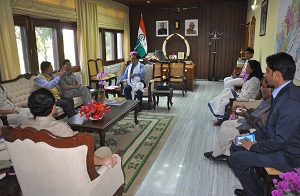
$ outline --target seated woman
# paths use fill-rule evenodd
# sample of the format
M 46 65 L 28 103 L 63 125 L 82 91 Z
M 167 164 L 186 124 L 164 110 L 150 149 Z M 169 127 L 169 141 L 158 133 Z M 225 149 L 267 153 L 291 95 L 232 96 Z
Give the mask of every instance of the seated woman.
M 229 98 L 237 98 L 255 99 L 255 98 L 259 92 L 260 84 L 261 79 L 263 78 L 263 74 L 261 68 L 261 66 L 259 62 L 255 60 L 249 60 L 247 65 L 246 72 L 249 75 L 247 79 L 240 92 L 237 92 L 229 88 L 224 89 L 221 94 L 216 97 L 208 103 L 209 108 L 215 117 L 217 117 L 218 122 L 220 123 L 224 121 L 229 119 Z

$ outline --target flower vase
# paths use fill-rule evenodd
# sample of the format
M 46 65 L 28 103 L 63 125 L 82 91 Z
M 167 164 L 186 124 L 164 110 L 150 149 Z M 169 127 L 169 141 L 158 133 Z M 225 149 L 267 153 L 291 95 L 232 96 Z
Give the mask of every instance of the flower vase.
M 97 120 L 101 120 L 104 116 L 103 114 L 102 118 L 96 119 L 92 118 L 94 117 L 89 117 L 89 119 L 94 121 Z
M 101 89 L 99 89 L 98 92 L 97 98 L 97 102 L 103 102 L 107 100 L 105 93 L 105 90 Z

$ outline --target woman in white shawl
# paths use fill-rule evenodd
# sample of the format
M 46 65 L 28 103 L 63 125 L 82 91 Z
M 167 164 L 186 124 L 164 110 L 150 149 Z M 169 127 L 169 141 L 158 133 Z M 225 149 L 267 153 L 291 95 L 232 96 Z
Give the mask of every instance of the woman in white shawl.
M 260 82 L 263 77 L 263 72 L 262 74 L 261 66 L 259 62 L 255 60 L 249 60 L 248 63 L 246 70 L 247 74 L 249 74 L 248 78 L 242 88 L 240 92 L 237 92 L 228 88 L 224 89 L 221 94 L 216 97 L 208 103 L 209 108 L 215 117 L 217 117 L 218 122 L 220 123 L 224 121 L 229 119 L 229 110 L 228 112 L 229 104 L 229 98 L 238 98 L 255 99 L 259 91 L 260 86 Z
M 146 74 L 146 71 L 143 64 L 139 62 L 140 57 L 137 51 L 132 51 L 131 53 L 130 51 L 131 62 L 127 67 L 123 75 L 118 83 L 119 85 L 120 81 L 125 81 L 127 82 L 127 86 L 125 86 L 124 91 L 125 96 L 127 100 L 131 100 L 135 98 L 135 93 L 137 94 L 137 98 L 140 102 L 140 106 L 142 106 L 142 99 L 144 90 L 144 86 L 146 86 L 144 82 L 144 78 Z

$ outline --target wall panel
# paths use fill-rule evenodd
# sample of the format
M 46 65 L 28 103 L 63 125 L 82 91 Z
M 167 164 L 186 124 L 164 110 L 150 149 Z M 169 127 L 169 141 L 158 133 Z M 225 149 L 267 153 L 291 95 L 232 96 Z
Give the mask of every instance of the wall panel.
M 202 2 L 191 4 L 181 5 L 181 7 L 191 7 L 195 6 L 198 8 L 178 12 L 175 10 L 163 10 L 156 6 L 155 8 L 147 6 L 130 6 L 130 15 L 131 49 L 134 49 L 137 38 L 137 33 L 141 12 L 143 15 L 147 35 L 148 47 L 148 52 L 153 52 L 158 49 L 161 50 L 164 41 L 166 37 L 156 37 L 156 21 L 163 20 L 169 20 L 169 34 L 176 33 L 184 35 L 185 31 L 185 19 L 198 19 L 198 36 L 186 37 L 190 45 L 191 51 L 190 57 L 197 66 L 197 71 L 196 73 L 197 79 L 213 79 L 218 80 L 230 75 L 238 57 L 239 57 L 239 53 L 244 44 L 245 34 L 245 26 L 240 25 L 246 23 L 247 11 L 247 1 L 238 2 L 234 1 L 232 2 Z M 167 54 L 176 54 L 180 51 L 186 51 L 184 42 L 177 36 L 173 36 L 167 43 Z M 209 33 L 214 31 L 221 32 L 220 38 L 217 42 L 217 48 L 215 56 L 215 72 L 213 75 L 214 43 Z M 179 21 L 180 29 L 175 29 L 174 25 L 175 21 Z

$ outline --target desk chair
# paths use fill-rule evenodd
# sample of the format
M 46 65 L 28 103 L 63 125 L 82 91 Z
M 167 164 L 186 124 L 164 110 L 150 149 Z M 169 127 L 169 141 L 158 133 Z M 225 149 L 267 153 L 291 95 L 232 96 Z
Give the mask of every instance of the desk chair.
M 79 133 L 74 136 L 64 138 L 56 136 L 45 130 L 38 131 L 32 127 L 28 127 L 23 129 L 19 128 L 6 127 L 2 129 L 3 136 L 22 191 L 23 196 L 40 196 L 67 195 L 78 196 L 85 195 L 94 196 L 98 195 L 111 196 L 124 184 L 124 178 L 121 166 L 121 159 L 117 154 L 118 162 L 112 169 L 105 166 L 96 169 L 94 165 L 94 139 L 91 135 L 84 133 Z
M 182 92 L 183 98 L 186 91 L 187 93 L 186 86 L 186 81 L 187 81 L 185 68 L 186 64 L 185 62 L 173 62 L 171 63 L 170 64 L 169 74 L 169 78 L 168 80 L 170 84 L 175 83 L 179 84 L 178 83 L 182 84 Z
M 170 69 L 169 66 L 170 68 L 170 63 L 168 62 L 163 62 L 157 61 L 156 63 L 155 61 L 154 68 L 154 82 L 157 83 L 162 83 L 166 81 L 167 83 L 168 81 L 168 70 Z M 165 66 L 166 68 L 163 67 Z

